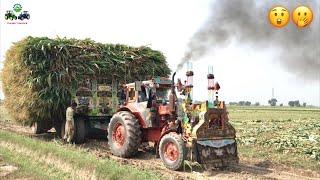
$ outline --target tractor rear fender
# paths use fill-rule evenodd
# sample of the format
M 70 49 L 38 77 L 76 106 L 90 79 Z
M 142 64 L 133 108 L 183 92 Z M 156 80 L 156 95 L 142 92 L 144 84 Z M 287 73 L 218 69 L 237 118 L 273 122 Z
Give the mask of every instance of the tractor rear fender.
M 118 109 L 117 112 L 122 111 L 127 111 L 132 113 L 137 118 L 139 123 L 142 129 L 143 128 L 147 128 L 147 127 L 144 120 L 141 115 L 136 109 L 134 106 L 128 105 L 126 106 L 124 106 Z

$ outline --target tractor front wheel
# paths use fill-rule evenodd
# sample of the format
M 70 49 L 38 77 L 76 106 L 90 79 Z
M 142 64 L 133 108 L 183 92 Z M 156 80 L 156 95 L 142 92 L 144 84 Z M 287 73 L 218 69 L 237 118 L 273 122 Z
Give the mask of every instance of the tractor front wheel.
M 125 111 L 121 111 L 115 114 L 114 114 L 110 121 L 108 128 L 108 143 L 112 153 L 117 156 L 122 157 L 130 157 L 136 154 L 141 143 L 141 134 L 140 125 L 137 119 L 132 113 Z
M 184 161 L 186 157 L 186 150 L 184 142 L 181 137 L 182 136 L 175 133 L 171 133 L 164 135 L 161 139 L 159 146 L 159 151 L 160 157 L 163 163 L 168 169 L 173 170 L 179 170 L 183 165 Z

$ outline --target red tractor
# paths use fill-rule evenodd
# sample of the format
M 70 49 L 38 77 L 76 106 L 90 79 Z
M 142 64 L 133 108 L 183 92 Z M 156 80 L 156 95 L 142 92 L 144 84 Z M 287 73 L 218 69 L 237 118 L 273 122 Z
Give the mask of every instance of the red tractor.
M 173 170 L 179 170 L 183 165 L 185 160 L 195 161 L 206 166 L 224 166 L 231 162 L 238 162 L 237 148 L 235 138 L 235 130 L 228 121 L 227 112 L 223 102 L 217 102 L 214 106 L 209 106 L 208 103 L 198 104 L 193 104 L 188 101 L 192 86 L 188 85 L 174 84 L 174 74 L 171 80 L 167 78 L 157 78 L 147 81 L 137 82 L 125 85 L 125 96 L 121 96 L 123 103 L 118 110 L 112 117 L 108 126 L 108 143 L 113 154 L 120 157 L 132 157 L 137 153 L 139 147 L 142 142 L 154 142 L 157 153 L 167 168 Z M 176 89 L 179 86 L 178 90 L 183 91 L 187 98 L 183 101 L 177 98 Z

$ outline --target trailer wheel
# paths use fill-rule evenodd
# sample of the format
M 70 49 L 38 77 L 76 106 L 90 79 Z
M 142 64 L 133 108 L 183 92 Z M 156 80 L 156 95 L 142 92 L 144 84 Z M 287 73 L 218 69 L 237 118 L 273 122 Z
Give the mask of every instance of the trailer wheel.
M 64 126 L 62 126 L 62 122 L 56 122 L 55 120 L 54 125 L 55 126 L 53 126 L 55 130 L 56 131 L 55 136 L 59 138 L 63 138 L 64 133 L 61 132 L 64 131 Z
M 58 130 L 59 128 L 56 129 L 56 132 L 57 136 L 59 137 L 60 136 L 63 140 L 65 133 L 65 126 L 66 122 L 64 119 L 60 125 L 56 125 L 59 126 L 60 126 L 60 127 L 60 131 Z
M 41 123 L 37 122 L 33 122 L 31 125 L 31 129 L 33 134 L 40 134 L 45 132 L 42 126 L 41 127 Z
M 75 119 L 75 127 L 74 138 L 74 142 L 77 144 L 81 144 L 85 142 L 85 138 L 86 132 L 85 122 L 84 119 Z
M 159 147 L 159 151 L 160 157 L 163 163 L 168 169 L 173 170 L 179 170 L 183 165 L 184 161 L 186 157 L 186 150 L 185 145 L 180 135 L 179 135 L 175 133 L 170 133 L 163 136 L 160 141 Z
M 132 113 L 125 111 L 121 111 L 113 115 L 108 126 L 108 143 L 112 153 L 117 156 L 122 157 L 130 157 L 136 154 L 141 143 L 141 132 L 140 125 L 137 119 Z

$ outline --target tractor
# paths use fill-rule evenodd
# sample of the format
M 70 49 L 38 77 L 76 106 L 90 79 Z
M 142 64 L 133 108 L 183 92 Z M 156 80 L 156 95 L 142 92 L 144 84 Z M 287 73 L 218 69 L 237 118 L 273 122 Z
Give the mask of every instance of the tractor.
M 91 136 L 98 137 L 107 138 L 110 150 L 114 155 L 125 158 L 129 158 L 135 155 L 143 142 L 153 142 L 156 151 L 156 155 L 160 157 L 164 165 L 171 170 L 178 170 L 182 168 L 185 160 L 198 163 L 206 168 L 226 166 L 231 163 L 237 163 L 239 160 L 237 151 L 236 134 L 235 130 L 229 122 L 227 109 L 224 102 L 218 99 L 219 84 L 214 82 L 214 77 L 211 71 L 208 74 L 208 101 L 200 103 L 193 102 L 193 71 L 189 69 L 186 74 L 188 78 L 183 85 L 180 79 L 175 84 L 175 72 L 171 79 L 164 77 L 158 77 L 145 81 L 138 81 L 127 84 L 123 83 L 119 92 L 119 83 L 114 79 L 100 77 L 86 76 L 81 80 L 74 83 L 71 89 L 71 97 L 78 105 L 74 116 L 75 122 L 75 131 L 73 142 L 78 143 L 84 143 L 86 138 Z M 64 130 L 65 122 L 59 123 L 54 126 L 58 134 L 64 135 Z M 50 129 L 53 125 L 43 125 L 34 123 L 36 130 Z
M 210 95 L 217 96 L 214 101 L 211 96 L 207 102 L 196 104 L 192 102 L 192 81 L 193 71 L 187 71 L 187 82 L 183 85 L 180 80 L 175 84 L 174 82 L 175 72 L 171 80 L 167 78 L 156 78 L 146 81 L 139 81 L 128 84 L 124 87 L 126 95 L 122 99 L 123 103 L 112 117 L 108 126 L 108 143 L 112 153 L 117 156 L 128 158 L 134 156 L 138 151 L 139 146 L 143 142 L 154 142 L 157 155 L 159 155 L 164 165 L 171 170 L 177 170 L 182 168 L 185 160 L 196 162 L 208 168 L 225 166 L 229 164 L 238 162 L 237 146 L 235 138 L 235 130 L 229 122 L 226 108 L 224 102 L 218 100 L 217 92 L 220 88 L 219 83 L 213 84 L 213 74 L 208 74 L 208 90 Z M 176 89 L 185 98 L 178 98 Z
M 29 15 L 28 11 L 23 11 L 18 17 L 18 19 L 22 20 L 26 19 L 30 19 L 30 13 Z
M 17 18 L 17 16 L 12 12 L 14 11 L 7 11 L 5 15 L 5 20 L 16 20 Z

